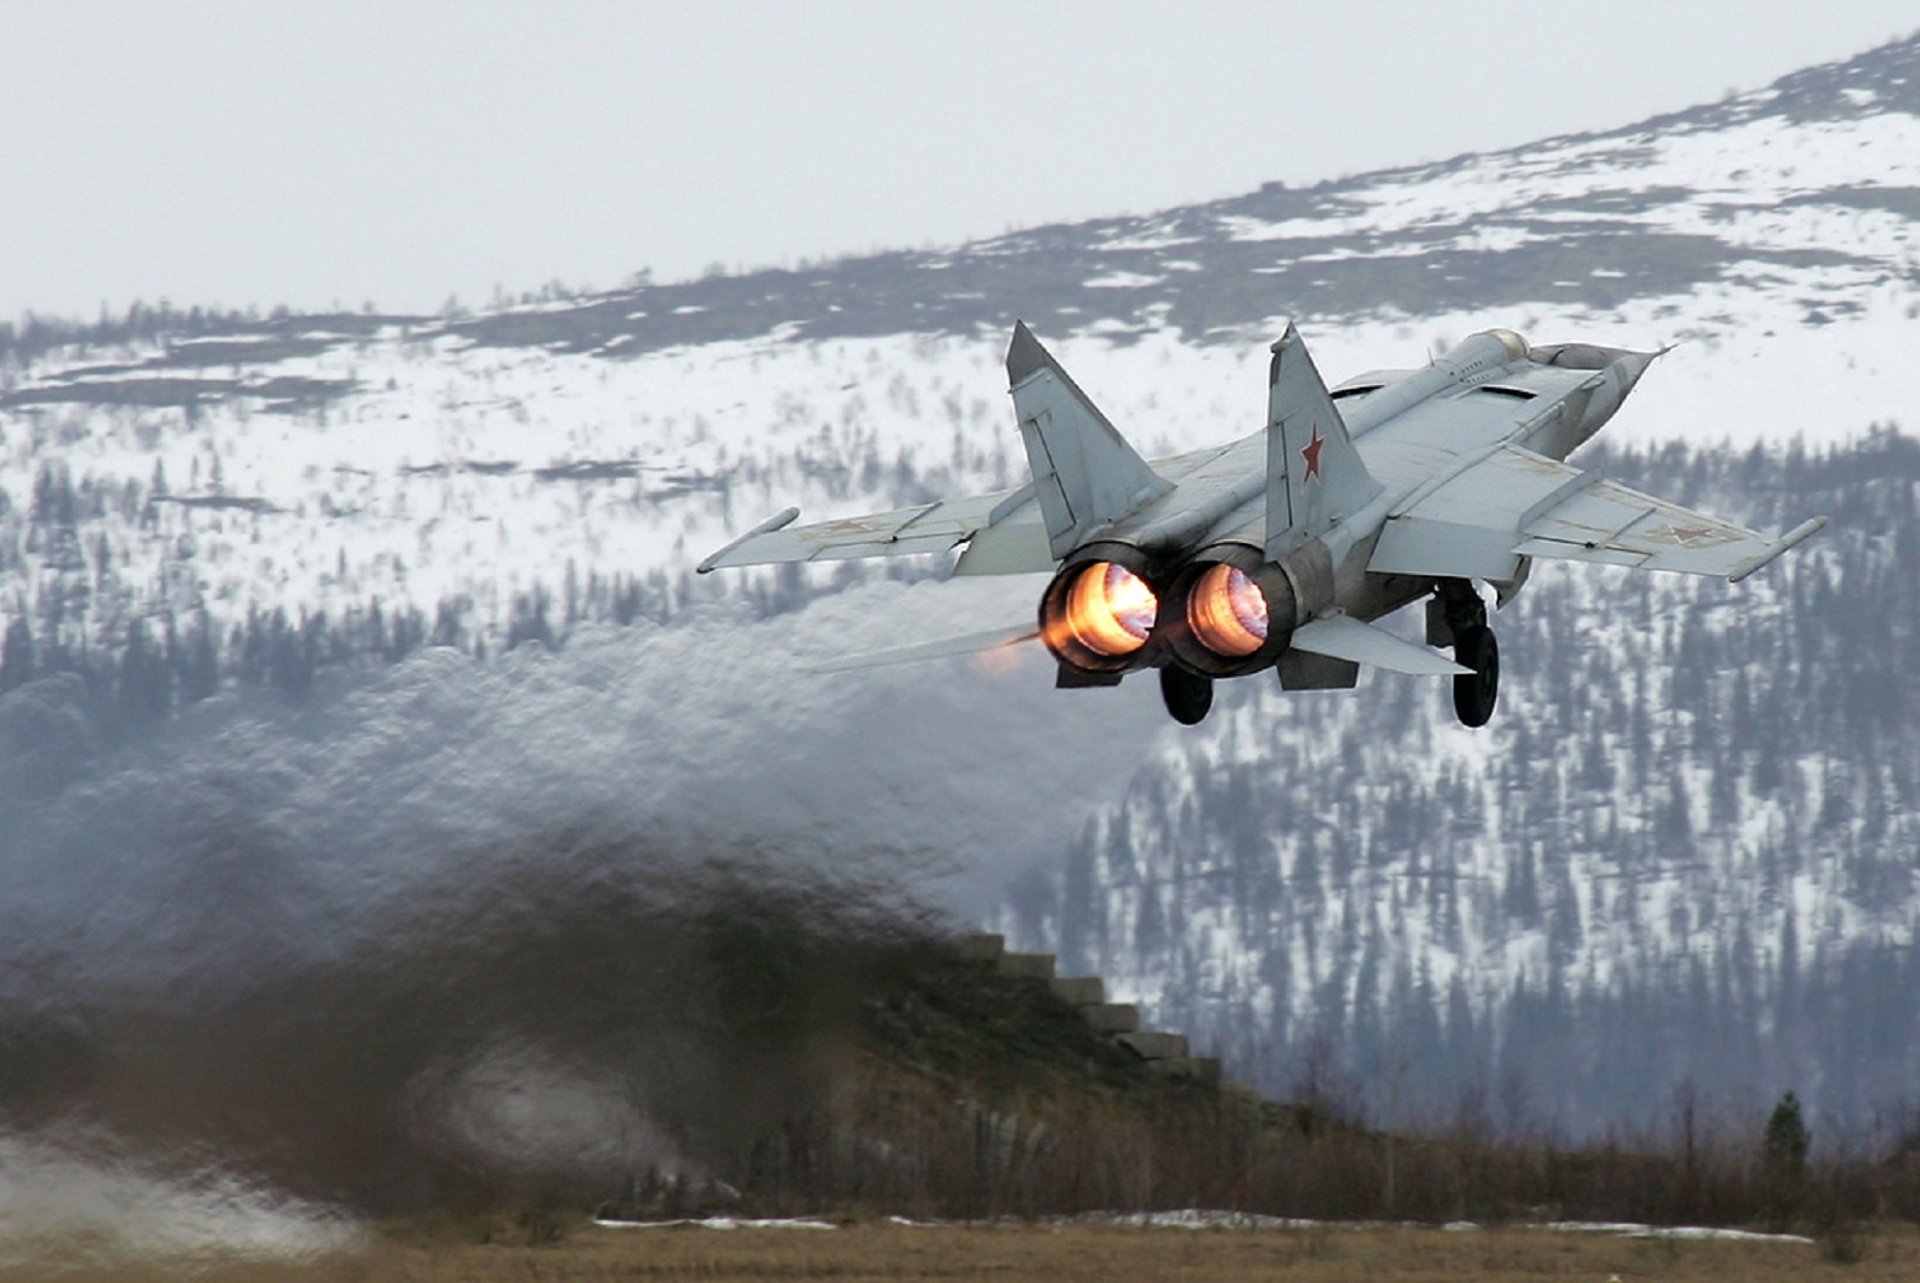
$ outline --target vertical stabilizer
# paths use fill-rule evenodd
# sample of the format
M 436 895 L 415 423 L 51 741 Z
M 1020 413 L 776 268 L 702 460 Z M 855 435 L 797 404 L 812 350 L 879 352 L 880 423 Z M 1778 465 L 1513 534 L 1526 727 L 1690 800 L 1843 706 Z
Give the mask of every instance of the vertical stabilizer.
M 1005 361 L 1012 395 L 1053 557 L 1062 559 L 1099 527 L 1128 516 L 1170 488 L 1139 456 L 1022 323 L 1017 323 Z
M 1267 555 L 1277 560 L 1306 539 L 1324 532 L 1334 521 L 1355 511 L 1380 493 L 1381 486 L 1367 471 L 1296 328 L 1290 323 L 1283 337 L 1272 346 L 1267 451 Z

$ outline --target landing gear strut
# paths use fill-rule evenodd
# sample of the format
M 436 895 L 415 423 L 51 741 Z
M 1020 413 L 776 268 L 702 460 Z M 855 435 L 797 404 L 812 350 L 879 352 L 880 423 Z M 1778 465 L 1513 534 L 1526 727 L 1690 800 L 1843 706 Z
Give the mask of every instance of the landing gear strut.
M 1191 673 L 1172 664 L 1159 668 L 1161 692 L 1167 711 L 1175 720 L 1184 725 L 1196 725 L 1204 719 L 1211 707 L 1213 692 L 1213 679 Z
M 1474 671 L 1454 678 L 1453 702 L 1459 722 L 1471 728 L 1483 727 L 1491 718 L 1498 698 L 1499 658 L 1497 641 L 1487 622 L 1485 605 L 1470 583 L 1464 580 L 1441 581 L 1437 592 L 1453 642 L 1455 662 Z

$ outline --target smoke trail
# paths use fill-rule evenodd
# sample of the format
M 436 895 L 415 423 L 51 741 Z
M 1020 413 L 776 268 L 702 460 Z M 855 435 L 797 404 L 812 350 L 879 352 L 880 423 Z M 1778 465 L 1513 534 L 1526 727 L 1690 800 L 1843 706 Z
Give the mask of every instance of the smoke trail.
M 349 1251 L 358 1245 L 361 1235 L 336 1211 L 274 1193 L 227 1173 L 209 1172 L 187 1177 L 158 1175 L 127 1155 L 110 1164 L 102 1159 L 119 1148 L 110 1136 L 71 1128 L 59 1145 L 0 1135 L 0 1270 L 54 1260 L 73 1270 L 122 1260 L 162 1258 L 180 1264 L 245 1257 L 300 1261 Z
M 881 584 L 818 603 L 798 616 L 759 623 L 717 612 L 668 629 L 583 630 L 557 655 L 529 647 L 485 666 L 442 651 L 316 695 L 300 709 L 238 695 L 210 702 L 134 746 L 113 748 L 72 682 L 39 682 L 0 698 L 0 1124 L 83 1156 L 99 1135 L 121 1137 L 156 1172 L 200 1171 L 207 1148 L 294 1195 L 364 1207 L 404 1207 L 468 1184 L 561 1178 L 592 1184 L 639 1170 L 706 1174 L 807 1081 L 808 1052 L 892 951 L 931 929 L 929 903 L 962 913 L 1077 827 L 1087 808 L 1117 793 L 1159 720 L 1148 699 L 1052 695 L 1042 662 L 990 674 L 963 662 L 826 677 L 801 673 L 803 663 L 900 639 L 976 629 L 1031 606 L 1023 588 Z

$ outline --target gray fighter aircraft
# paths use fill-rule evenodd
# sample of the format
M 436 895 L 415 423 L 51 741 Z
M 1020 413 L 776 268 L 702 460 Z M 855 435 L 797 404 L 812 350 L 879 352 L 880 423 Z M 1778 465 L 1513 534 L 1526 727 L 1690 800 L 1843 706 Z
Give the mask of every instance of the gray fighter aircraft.
M 1480 332 L 1422 369 L 1370 371 L 1329 391 L 1293 325 L 1271 348 L 1267 427 L 1235 442 L 1149 463 L 1141 458 L 1022 323 L 1015 326 L 1005 365 L 1033 480 L 1018 490 L 797 527 L 798 509 L 786 509 L 707 558 L 697 569 L 961 550 L 953 574 L 1052 572 L 1034 623 L 853 658 L 831 667 L 855 667 L 965 653 L 1038 638 L 1057 660 L 1059 687 L 1112 686 L 1134 671 L 1157 668 L 1166 709 L 1182 724 L 1199 723 L 1211 705 L 1213 680 L 1275 668 L 1285 690 L 1352 688 L 1360 665 L 1454 678 L 1454 710 L 1466 726 L 1485 725 L 1497 701 L 1500 656 L 1478 582 L 1504 607 L 1541 557 L 1742 579 L 1816 532 L 1827 518 L 1814 518 L 1775 539 L 1631 490 L 1563 460 L 1610 419 L 1657 355 L 1579 343 L 1532 347 L 1509 329 Z M 1425 647 L 1376 626 L 1372 621 L 1426 598 Z

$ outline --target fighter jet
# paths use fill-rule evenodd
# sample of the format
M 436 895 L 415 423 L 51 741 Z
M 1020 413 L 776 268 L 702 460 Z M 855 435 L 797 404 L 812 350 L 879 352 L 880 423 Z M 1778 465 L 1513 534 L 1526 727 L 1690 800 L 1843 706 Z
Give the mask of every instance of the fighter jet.
M 1487 724 L 1497 703 L 1500 657 L 1481 583 L 1502 608 L 1519 592 L 1539 557 L 1743 579 L 1815 533 L 1827 520 L 1817 516 L 1775 539 L 1635 491 L 1564 460 L 1611 419 L 1657 355 L 1576 342 L 1533 347 L 1510 329 L 1479 332 L 1420 369 L 1370 371 L 1328 390 L 1294 325 L 1271 347 L 1266 427 L 1229 444 L 1146 462 L 1023 324 L 1016 324 L 1005 362 L 1032 480 L 1017 490 L 800 527 L 789 507 L 705 559 L 697 570 L 960 550 L 954 575 L 1052 572 L 1032 623 L 861 656 L 833 668 L 940 657 L 1039 640 L 1057 661 L 1058 687 L 1108 687 L 1139 671 L 1157 670 L 1165 707 L 1179 723 L 1198 724 L 1211 706 L 1214 680 L 1275 670 L 1284 690 L 1351 689 L 1361 666 L 1452 678 L 1455 715 L 1470 728 Z M 1424 647 L 1376 625 L 1376 619 L 1425 600 Z

